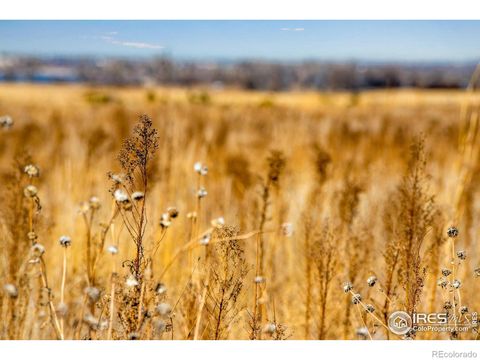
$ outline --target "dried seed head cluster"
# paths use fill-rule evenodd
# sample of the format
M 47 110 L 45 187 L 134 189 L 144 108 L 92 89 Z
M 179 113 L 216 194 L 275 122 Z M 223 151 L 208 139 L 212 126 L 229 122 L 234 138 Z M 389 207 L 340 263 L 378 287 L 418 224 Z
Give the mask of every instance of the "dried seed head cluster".
M 356 305 L 360 303 L 362 300 L 362 299 L 361 295 L 357 293 L 358 294 L 353 294 L 352 297 L 352 304 Z
M 160 220 L 160 226 L 164 229 L 168 228 L 172 224 L 172 220 L 178 217 L 178 210 L 174 207 L 168 207 L 165 213 L 162 214 Z
M 458 229 L 455 227 L 449 227 L 447 231 L 447 233 L 448 237 L 453 238 L 457 237 L 459 233 Z

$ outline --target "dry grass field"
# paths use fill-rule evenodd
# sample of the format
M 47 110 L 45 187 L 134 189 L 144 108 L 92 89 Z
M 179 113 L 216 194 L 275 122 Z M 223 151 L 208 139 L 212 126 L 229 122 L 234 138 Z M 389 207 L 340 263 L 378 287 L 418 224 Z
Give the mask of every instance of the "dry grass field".
M 480 195 L 477 94 L 460 91 L 391 90 L 353 93 L 252 93 L 233 90 L 158 88 L 90 88 L 79 86 L 2 84 L 0 92 L 0 172 L 0 297 L 0 339 L 419 339 L 477 339 L 477 330 L 436 332 L 420 331 L 397 336 L 386 328 L 392 311 L 447 313 L 451 323 L 471 323 L 480 307 L 479 200 Z

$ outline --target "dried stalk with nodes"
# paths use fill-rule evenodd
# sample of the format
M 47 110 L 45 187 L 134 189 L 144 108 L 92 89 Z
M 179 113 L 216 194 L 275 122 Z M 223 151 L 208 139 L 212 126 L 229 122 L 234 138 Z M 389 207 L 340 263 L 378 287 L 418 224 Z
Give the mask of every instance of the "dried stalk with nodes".
M 115 184 L 114 195 L 125 226 L 136 246 L 136 257 L 131 263 L 131 271 L 137 281 L 141 283 L 143 279 L 143 272 L 145 268 L 144 240 L 147 221 L 148 221 L 146 203 L 148 196 L 149 188 L 150 166 L 158 146 L 158 136 L 157 131 L 153 126 L 152 120 L 147 115 L 142 115 L 138 123 L 135 127 L 133 136 L 125 140 L 118 158 L 121 166 L 125 174 L 125 180 Z
M 254 340 L 261 338 L 261 327 L 263 316 L 263 308 L 259 302 L 261 294 L 262 286 L 264 292 L 265 274 L 265 247 L 263 235 L 265 225 L 267 221 L 268 209 L 270 202 L 271 192 L 273 188 L 278 186 L 280 177 L 285 167 L 286 161 L 282 152 L 273 150 L 267 159 L 268 169 L 267 175 L 262 186 L 261 207 L 260 213 L 259 230 L 256 242 L 256 261 L 255 268 L 254 291 L 254 299 L 253 310 L 251 315 L 250 332 L 250 339 Z

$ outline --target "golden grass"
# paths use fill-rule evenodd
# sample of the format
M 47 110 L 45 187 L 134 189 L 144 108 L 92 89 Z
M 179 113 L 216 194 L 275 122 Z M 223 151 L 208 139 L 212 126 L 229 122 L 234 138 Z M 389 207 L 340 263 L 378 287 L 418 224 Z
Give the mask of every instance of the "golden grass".
M 478 242 L 478 165 L 475 109 L 480 103 L 480 97 L 474 92 L 402 90 L 337 93 L 294 92 L 278 93 L 248 92 L 234 89 L 216 90 L 205 88 L 89 88 L 84 86 L 0 84 L 0 115 L 10 115 L 15 122 L 11 129 L 0 129 L 0 174 L 2 178 L 0 217 L 0 277 L 5 288 L 0 297 L 2 319 L 0 335 L 3 339 L 311 339 L 399 338 L 385 329 L 389 313 L 396 310 L 448 312 L 460 315 L 461 306 L 469 306 L 459 323 L 480 307 L 476 294 L 480 285 L 473 272 L 479 267 Z M 117 157 L 142 113 L 149 116 L 158 132 L 158 148 L 147 164 L 148 184 L 113 184 L 107 173 L 123 173 Z M 477 333 L 420 333 L 408 335 L 419 339 L 452 338 L 473 339 Z M 437 285 L 443 268 L 452 268 L 445 290 Z M 28 163 L 40 167 L 40 177 L 29 177 L 23 170 Z M 128 204 L 116 201 L 111 193 L 119 188 L 129 196 Z M 38 188 L 38 196 L 26 197 L 23 189 L 30 184 Z M 193 171 L 196 161 L 209 167 L 206 176 Z M 460 235 L 447 241 L 447 227 L 457 226 Z M 72 244 L 67 249 L 58 244 L 61 235 L 71 236 Z M 37 242 L 45 247 L 45 254 L 32 254 L 31 246 Z M 145 200 L 132 201 L 133 191 L 146 193 Z M 197 191 L 204 186 L 208 194 L 199 200 Z M 91 196 L 99 197 L 100 209 L 92 205 Z M 371 275 L 378 279 L 373 287 L 366 283 Z M 459 250 L 467 252 L 466 261 L 456 256 Z M 459 290 L 452 287 L 454 279 L 462 280 Z M 350 282 L 355 287 L 344 292 L 343 283 Z M 361 294 L 362 300 L 350 303 L 354 294 Z M 466 101 L 470 110 L 461 114 L 461 107 Z M 285 159 L 285 168 L 271 158 Z M 145 222 L 138 217 L 145 206 Z

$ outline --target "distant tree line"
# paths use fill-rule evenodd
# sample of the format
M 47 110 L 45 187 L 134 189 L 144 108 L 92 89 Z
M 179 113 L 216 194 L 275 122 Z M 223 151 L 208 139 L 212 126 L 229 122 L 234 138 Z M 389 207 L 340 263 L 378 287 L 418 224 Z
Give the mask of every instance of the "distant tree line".
M 421 64 L 403 63 L 331 62 L 309 61 L 290 63 L 259 61 L 214 62 L 200 61 L 176 61 L 170 58 L 158 58 L 146 60 L 118 59 L 101 60 L 84 58 L 82 59 L 14 57 L 0 58 L 0 81 L 65 82 L 81 82 L 93 84 L 130 85 L 160 84 L 186 86 L 196 85 L 223 86 L 233 86 L 246 89 L 280 91 L 295 89 L 351 90 L 382 88 L 411 87 L 432 88 L 460 88 L 467 84 L 475 65 L 474 63 L 459 64 L 437 63 Z

